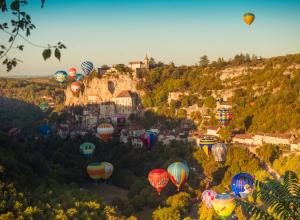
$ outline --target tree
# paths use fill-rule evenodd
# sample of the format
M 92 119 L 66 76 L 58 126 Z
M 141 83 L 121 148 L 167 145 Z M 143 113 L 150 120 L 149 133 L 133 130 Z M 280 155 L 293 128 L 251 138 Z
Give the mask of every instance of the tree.
M 256 194 L 257 198 L 255 202 L 248 202 L 240 200 L 239 199 L 238 204 L 245 208 L 247 213 L 256 219 L 264 219 L 271 220 L 275 219 L 284 220 L 295 220 L 300 219 L 300 185 L 297 177 L 295 173 L 288 170 L 284 175 L 282 181 L 268 179 L 264 182 L 257 181 L 255 182 L 256 190 Z M 261 202 L 260 204 L 259 199 Z
M 216 107 L 216 99 L 214 97 L 210 96 L 209 96 L 204 100 L 204 104 L 207 108 L 211 108 L 212 109 Z
M 0 30 L 7 34 L 8 38 L 8 42 L 6 45 L 2 44 L 0 46 L 0 60 L 4 66 L 5 64 L 8 71 L 12 70 L 19 62 L 23 62 L 20 59 L 9 56 L 10 51 L 14 49 L 22 51 L 24 50 L 24 45 L 16 45 L 16 42 L 18 42 L 18 39 L 22 40 L 32 46 L 44 49 L 42 55 L 45 61 L 46 60 L 51 57 L 51 54 L 54 53 L 54 55 L 59 61 L 61 57 L 61 49 L 66 49 L 66 46 L 60 42 L 56 45 L 41 46 L 32 42 L 28 40 L 32 30 L 36 28 L 34 24 L 32 23 L 30 15 L 23 10 L 22 11 L 22 6 L 27 5 L 28 2 L 25 0 L 13 0 L 10 5 L 8 10 L 8 5 L 6 0 L 0 0 L 0 8 L 2 9 L 2 13 L 6 13 L 7 11 L 11 12 L 13 19 L 9 20 L 11 21 L 0 24 Z M 41 4 L 42 9 L 45 1 L 45 0 L 41 0 L 42 6 Z
M 262 159 L 264 161 L 269 164 L 272 164 L 274 160 L 279 158 L 280 154 L 281 154 L 280 149 L 278 146 L 270 144 L 265 144 L 259 148 L 256 149 L 257 153 Z
M 166 207 L 162 208 L 159 208 L 154 211 L 152 215 L 153 220 L 179 220 L 180 218 L 180 214 L 178 210 L 171 207 Z
M 210 61 L 209 60 L 207 56 L 208 55 L 202 55 L 204 56 L 200 57 L 199 66 L 202 67 L 207 67 Z

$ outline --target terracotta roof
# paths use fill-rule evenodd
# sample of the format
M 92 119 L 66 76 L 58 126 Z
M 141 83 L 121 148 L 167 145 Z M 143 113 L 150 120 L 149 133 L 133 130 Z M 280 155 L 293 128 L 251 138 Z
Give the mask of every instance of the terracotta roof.
M 130 91 L 126 90 L 122 91 L 116 96 L 119 97 L 131 97 Z
M 250 139 L 254 136 L 250 134 L 236 134 L 236 136 L 235 134 L 233 138 L 244 139 Z
M 129 64 L 143 64 L 143 62 L 141 61 L 133 61 L 129 62 Z
M 300 144 L 300 139 L 297 139 L 293 141 L 293 144 Z

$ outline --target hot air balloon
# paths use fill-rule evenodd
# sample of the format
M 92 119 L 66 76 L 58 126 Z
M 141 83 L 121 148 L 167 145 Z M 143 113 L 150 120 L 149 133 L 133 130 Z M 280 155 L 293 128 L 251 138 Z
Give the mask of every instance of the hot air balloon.
M 96 146 L 92 143 L 87 142 L 80 145 L 80 153 L 87 157 L 92 156 L 92 155 L 94 152 L 96 147 L 94 147 Z
M 215 116 L 216 118 L 219 122 L 219 126 L 223 127 L 228 125 L 230 121 L 232 118 L 232 114 L 229 109 L 225 108 L 219 108 L 216 113 Z
M 100 139 L 104 141 L 108 141 L 111 137 L 114 131 L 114 129 L 112 125 L 108 123 L 103 123 L 99 125 L 97 129 L 97 133 L 98 133 Z
M 20 133 L 21 131 L 21 129 L 19 128 L 11 128 L 8 132 L 7 134 L 12 137 L 14 137 Z
M 86 75 L 90 74 L 94 69 L 93 63 L 89 61 L 84 61 L 81 65 L 81 67 L 83 71 Z
M 148 179 L 150 183 L 157 191 L 160 196 L 161 189 L 162 190 L 168 183 L 169 179 L 169 175 L 167 171 L 163 169 L 154 169 L 150 171 L 148 175 Z
M 147 149 L 151 149 L 155 143 L 156 141 L 156 134 L 154 132 L 150 131 L 146 131 L 145 133 L 141 135 L 141 139 L 144 144 L 144 145 Z
M 227 148 L 227 147 L 225 143 L 217 143 L 213 145 L 211 151 L 215 161 L 220 162 L 224 162 L 226 160 Z
M 40 102 L 39 108 L 43 111 L 47 111 L 49 108 L 49 104 L 46 102 L 42 102 L 41 104 Z
M 81 88 L 81 83 L 76 81 L 77 82 L 72 82 L 71 85 L 71 90 L 74 95 L 78 96 L 80 94 Z
M 252 192 L 254 181 L 254 179 L 250 174 L 246 173 L 238 173 L 232 178 L 231 185 L 232 191 L 234 192 L 236 196 L 241 196 L 241 192 L 243 196 L 246 196 Z
M 76 77 L 76 68 L 73 67 L 69 69 L 68 74 L 69 72 L 69 77 L 75 79 Z
M 52 130 L 50 126 L 46 124 L 44 124 L 38 127 L 38 133 L 41 135 L 46 137 L 51 134 Z
M 224 193 L 222 194 L 218 194 L 216 195 L 214 200 L 212 200 L 212 205 L 216 213 L 222 218 L 226 218 L 230 216 L 234 210 L 236 205 L 235 202 L 234 197 L 233 197 L 229 194 Z
M 80 73 L 77 73 L 76 75 L 76 79 L 75 77 L 76 81 L 80 81 L 80 80 L 84 75 Z
M 248 12 L 243 15 L 243 19 L 246 24 L 250 26 L 253 22 L 255 18 L 255 15 L 253 13 L 249 12 Z
M 67 73 L 64 71 L 57 71 L 54 75 L 54 77 L 57 82 L 61 83 L 65 82 L 67 77 Z
M 202 200 L 206 206 L 208 208 L 212 208 L 212 202 L 215 198 L 217 194 L 215 191 L 211 190 L 205 190 L 202 194 L 201 196 Z
M 105 172 L 104 167 L 101 163 L 97 162 L 92 162 L 94 163 L 89 164 L 86 169 L 88 174 L 90 178 L 97 181 L 98 180 L 103 177 L 103 176 Z
M 175 186 L 177 186 L 178 192 L 180 188 L 184 183 L 185 183 L 189 175 L 189 169 L 187 165 L 183 163 L 179 162 L 174 162 L 167 168 L 167 172 L 168 170 L 170 180 L 172 181 Z
M 210 156 L 212 147 L 215 143 L 216 142 L 214 137 L 210 136 L 205 136 L 202 138 L 201 139 L 199 143 L 200 148 L 202 149 L 207 156 Z
M 112 164 L 108 162 L 101 162 L 100 165 L 101 163 L 101 167 L 102 165 L 104 169 L 104 173 L 101 178 L 105 179 L 105 180 L 107 179 L 112 175 L 114 168 Z

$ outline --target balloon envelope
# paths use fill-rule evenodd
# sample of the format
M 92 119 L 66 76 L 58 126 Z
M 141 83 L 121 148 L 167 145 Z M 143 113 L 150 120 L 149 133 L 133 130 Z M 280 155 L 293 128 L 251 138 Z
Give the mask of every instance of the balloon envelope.
M 220 162 L 222 162 L 226 160 L 227 148 L 226 144 L 224 143 L 217 143 L 213 145 L 211 151 L 215 161 Z
M 38 127 L 38 132 L 40 135 L 47 136 L 51 134 L 52 130 L 50 126 L 46 124 L 42 125 Z
M 235 208 L 235 201 L 233 197 L 229 194 L 223 193 L 225 194 L 220 194 L 216 195 L 214 200 L 212 200 L 212 205 L 217 214 L 222 218 L 225 218 L 230 217 Z
M 179 162 L 175 162 L 170 165 L 169 166 L 167 170 L 168 171 L 170 180 L 172 181 L 175 186 L 177 186 L 178 190 L 186 181 L 189 175 L 189 169 L 187 165 L 183 163 Z
M 72 82 L 71 85 L 71 90 L 74 95 L 79 95 L 79 94 L 81 90 L 81 83 L 76 81 L 77 82 Z
M 89 164 L 86 169 L 88 174 L 91 179 L 98 180 L 104 175 L 105 171 L 104 167 L 101 163 L 97 162 L 92 162 L 94 163 Z
M 69 72 L 69 77 L 73 78 L 74 80 L 76 77 L 76 68 L 73 67 L 69 69 L 68 74 Z
M 151 149 L 155 143 L 156 141 L 156 133 L 155 133 L 151 131 L 146 131 L 145 133 L 141 135 L 141 139 L 147 149 Z
M 214 142 L 216 142 L 214 137 L 209 136 L 205 136 L 200 140 L 199 145 L 200 147 L 208 157 L 211 153 L 212 146 L 216 143 Z
M 254 179 L 250 174 L 246 173 L 239 173 L 234 176 L 233 177 L 231 182 L 231 186 L 232 190 L 235 194 L 237 196 L 241 196 L 240 193 L 251 193 L 251 192 L 253 188 L 254 183 Z
M 21 129 L 19 128 L 11 128 L 8 132 L 7 134 L 12 137 L 16 136 L 17 135 L 21 132 Z
M 106 179 L 107 179 L 112 175 L 114 168 L 112 164 L 108 162 L 101 162 L 101 167 L 102 165 L 104 169 L 104 173 L 101 178 Z
M 243 19 L 246 24 L 250 26 L 253 22 L 255 18 L 255 15 L 253 13 L 249 12 L 248 12 L 243 15 Z
M 169 175 L 167 171 L 163 169 L 154 169 L 150 171 L 148 175 L 148 179 L 151 185 L 157 190 L 158 194 L 160 194 L 161 190 L 168 184 L 169 179 Z
M 205 190 L 202 194 L 201 196 L 202 200 L 206 206 L 208 208 L 212 208 L 212 201 L 216 198 L 214 197 L 218 194 L 213 190 Z
M 87 142 L 80 145 L 80 153 L 83 154 L 83 155 L 89 157 L 87 156 L 92 156 L 92 155 L 94 152 L 96 147 L 94 147 L 96 146 L 92 143 Z
M 108 141 L 111 137 L 114 131 L 114 129 L 112 125 L 108 123 L 103 123 L 99 125 L 97 129 L 97 133 L 98 133 L 100 139 L 104 141 Z
M 43 111 L 47 111 L 49 108 L 49 104 L 46 102 L 42 102 L 41 104 L 40 102 L 39 108 Z
M 81 65 L 81 67 L 83 71 L 86 75 L 90 74 L 94 69 L 93 63 L 89 61 L 84 61 Z
M 225 108 L 221 108 L 219 109 L 218 109 L 215 115 L 216 119 L 219 121 L 219 125 L 222 126 L 227 126 L 231 120 L 232 118 L 232 114 L 229 109 Z
M 75 80 L 76 78 L 76 81 L 79 81 L 84 75 L 80 73 L 77 73 L 76 76 Z
M 67 73 L 64 71 L 57 71 L 54 75 L 54 77 L 57 82 L 61 83 L 65 82 L 67 77 Z

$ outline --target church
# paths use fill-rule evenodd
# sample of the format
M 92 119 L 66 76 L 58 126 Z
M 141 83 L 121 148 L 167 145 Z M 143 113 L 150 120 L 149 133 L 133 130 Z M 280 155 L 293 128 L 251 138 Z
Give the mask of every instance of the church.
M 139 71 L 140 70 L 144 70 L 149 71 L 149 59 L 147 55 L 147 53 L 143 61 L 132 61 L 128 63 L 128 67 L 134 71 L 135 72 Z

